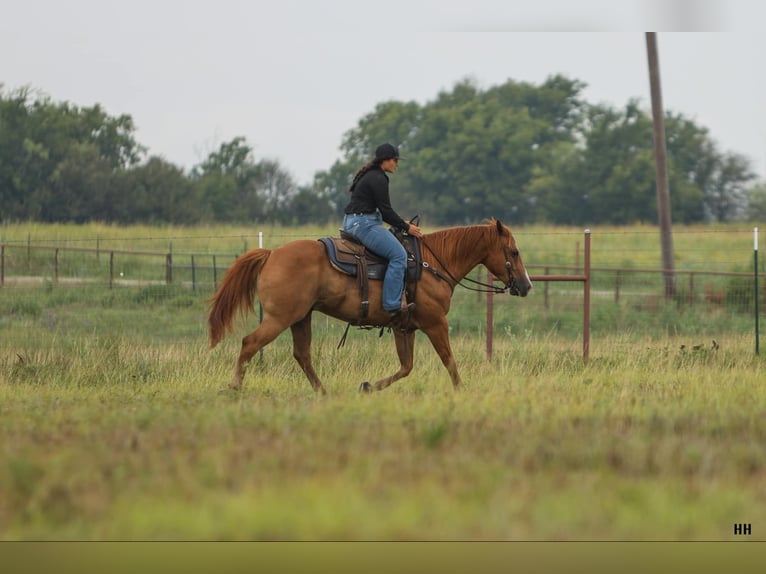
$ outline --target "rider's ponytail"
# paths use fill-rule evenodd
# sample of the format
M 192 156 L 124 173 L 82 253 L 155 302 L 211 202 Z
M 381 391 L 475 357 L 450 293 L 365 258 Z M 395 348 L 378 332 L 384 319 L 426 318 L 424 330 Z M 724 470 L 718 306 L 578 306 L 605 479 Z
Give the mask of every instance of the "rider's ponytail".
M 382 160 L 377 158 L 374 158 L 360 168 L 355 175 L 348 191 L 352 193 L 354 189 L 359 180 L 369 171 L 375 167 L 379 166 Z

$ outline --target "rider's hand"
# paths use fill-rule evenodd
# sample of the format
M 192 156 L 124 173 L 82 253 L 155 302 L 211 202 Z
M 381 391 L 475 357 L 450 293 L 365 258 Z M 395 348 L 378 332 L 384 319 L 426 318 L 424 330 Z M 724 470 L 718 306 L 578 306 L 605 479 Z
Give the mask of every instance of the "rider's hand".
M 420 228 L 410 222 L 407 232 L 410 235 L 412 235 L 418 238 L 422 238 L 423 234 Z

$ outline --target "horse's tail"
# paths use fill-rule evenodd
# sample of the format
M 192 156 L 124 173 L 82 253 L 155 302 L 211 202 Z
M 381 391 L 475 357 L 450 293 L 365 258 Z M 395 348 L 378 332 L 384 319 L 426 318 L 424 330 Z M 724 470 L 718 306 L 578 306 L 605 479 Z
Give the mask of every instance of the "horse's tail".
M 258 278 L 263 267 L 271 254 L 271 250 L 265 249 L 254 249 L 237 258 L 231 267 L 227 271 L 219 288 L 210 301 L 210 312 L 208 320 L 209 339 L 211 349 L 217 345 L 224 337 L 227 331 L 232 332 L 233 328 L 232 324 L 236 313 L 239 310 L 243 316 L 254 309 L 254 301 L 257 288 Z

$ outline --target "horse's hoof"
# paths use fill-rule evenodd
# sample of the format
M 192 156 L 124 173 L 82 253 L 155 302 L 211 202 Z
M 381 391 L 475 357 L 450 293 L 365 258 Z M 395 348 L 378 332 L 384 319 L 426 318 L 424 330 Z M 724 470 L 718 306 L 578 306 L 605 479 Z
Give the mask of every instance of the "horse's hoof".
M 365 382 L 362 382 L 359 388 L 359 392 L 362 393 L 370 393 L 372 392 L 372 388 L 371 384 L 367 381 L 363 381 Z

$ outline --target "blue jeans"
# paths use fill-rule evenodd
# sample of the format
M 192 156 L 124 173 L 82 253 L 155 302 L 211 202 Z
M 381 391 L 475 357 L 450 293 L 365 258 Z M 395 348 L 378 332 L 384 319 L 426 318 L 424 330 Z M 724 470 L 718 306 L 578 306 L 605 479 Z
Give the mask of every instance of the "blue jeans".
M 392 233 L 383 227 L 381 214 L 377 211 L 372 214 L 346 214 L 343 221 L 343 229 L 352 235 L 370 250 L 389 261 L 383 282 L 382 302 L 384 310 L 393 311 L 400 309 L 407 261 L 407 254 L 405 249 Z

